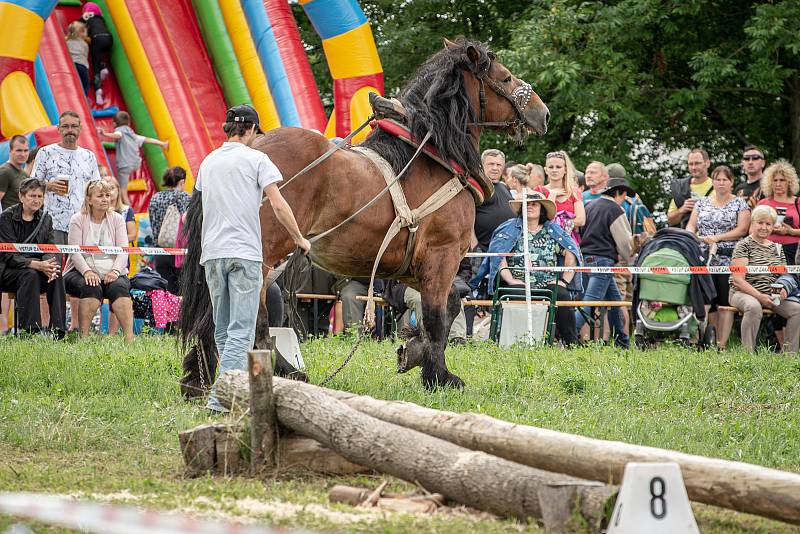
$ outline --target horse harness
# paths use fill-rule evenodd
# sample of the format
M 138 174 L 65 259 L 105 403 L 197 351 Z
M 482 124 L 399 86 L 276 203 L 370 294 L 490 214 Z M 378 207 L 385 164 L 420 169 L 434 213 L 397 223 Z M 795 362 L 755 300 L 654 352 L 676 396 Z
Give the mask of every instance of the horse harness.
M 514 89 L 510 94 L 500 83 L 488 76 L 491 65 L 491 61 L 486 68 L 481 70 L 473 69 L 471 70 L 480 83 L 479 94 L 479 121 L 468 124 L 474 126 L 496 128 L 505 128 L 510 127 L 515 129 L 519 129 L 526 124 L 524 117 L 524 110 L 528 105 L 533 94 L 533 89 L 531 85 L 521 80 L 521 85 Z M 514 108 L 517 114 L 517 118 L 513 121 L 497 122 L 485 122 L 486 97 L 485 90 L 485 84 L 488 84 L 495 93 L 509 101 Z

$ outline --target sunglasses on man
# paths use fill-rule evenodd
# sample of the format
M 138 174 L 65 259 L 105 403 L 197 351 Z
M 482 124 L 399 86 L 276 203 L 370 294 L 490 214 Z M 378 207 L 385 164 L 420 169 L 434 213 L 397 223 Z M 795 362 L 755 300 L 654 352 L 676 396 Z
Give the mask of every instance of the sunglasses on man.
M 742 159 L 744 161 L 756 161 L 764 159 L 763 156 L 759 155 L 751 155 L 747 156 L 743 156 Z

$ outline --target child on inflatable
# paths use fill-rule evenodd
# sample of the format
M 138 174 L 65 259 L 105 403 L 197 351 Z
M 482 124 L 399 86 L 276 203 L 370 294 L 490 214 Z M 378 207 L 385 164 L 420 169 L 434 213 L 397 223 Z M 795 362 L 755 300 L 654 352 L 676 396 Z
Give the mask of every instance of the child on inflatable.
M 98 106 L 102 106 L 105 102 L 101 84 L 105 80 L 109 73 L 106 60 L 113 44 L 113 37 L 108 30 L 100 8 L 95 2 L 87 2 L 82 9 L 82 18 L 86 23 L 90 40 L 90 49 L 92 65 L 92 69 L 94 76 L 95 99 Z
M 76 20 L 69 24 L 66 39 L 66 44 L 75 66 L 78 73 L 85 96 L 88 96 L 90 87 L 89 66 L 89 51 L 88 36 L 86 24 L 82 21 Z

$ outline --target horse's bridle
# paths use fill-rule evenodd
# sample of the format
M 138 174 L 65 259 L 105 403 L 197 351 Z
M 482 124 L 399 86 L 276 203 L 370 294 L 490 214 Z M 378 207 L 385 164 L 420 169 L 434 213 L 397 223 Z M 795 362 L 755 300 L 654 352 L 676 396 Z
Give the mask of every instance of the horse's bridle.
M 492 64 L 491 61 L 488 67 L 480 71 L 474 70 L 472 72 L 478 80 L 480 84 L 479 93 L 479 121 L 470 123 L 467 125 L 474 126 L 504 129 L 502 128 L 510 128 L 519 129 L 528 125 L 524 117 L 524 111 L 529 103 L 533 93 L 533 89 L 531 85 L 521 80 L 521 85 L 516 88 L 510 93 L 499 83 L 490 77 L 488 73 L 491 68 Z M 501 122 L 485 122 L 486 97 L 485 90 L 485 84 L 488 84 L 495 93 L 509 101 L 514 108 L 517 114 L 517 120 Z

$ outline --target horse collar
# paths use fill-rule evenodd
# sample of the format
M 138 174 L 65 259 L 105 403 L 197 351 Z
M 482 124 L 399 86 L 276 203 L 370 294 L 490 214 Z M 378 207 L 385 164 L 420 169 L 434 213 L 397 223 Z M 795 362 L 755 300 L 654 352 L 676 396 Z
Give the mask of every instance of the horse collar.
M 435 147 L 427 143 L 423 148 L 423 153 L 444 168 L 450 173 L 458 178 L 463 183 L 473 196 L 476 206 L 481 205 L 487 197 L 491 196 L 494 191 L 484 186 L 477 180 L 471 176 L 470 177 L 459 164 L 452 160 L 446 161 Z M 412 134 L 410 130 L 406 125 L 391 119 L 381 119 L 375 121 L 370 125 L 374 128 L 379 126 L 383 131 L 400 139 L 415 148 L 419 147 L 419 141 Z

